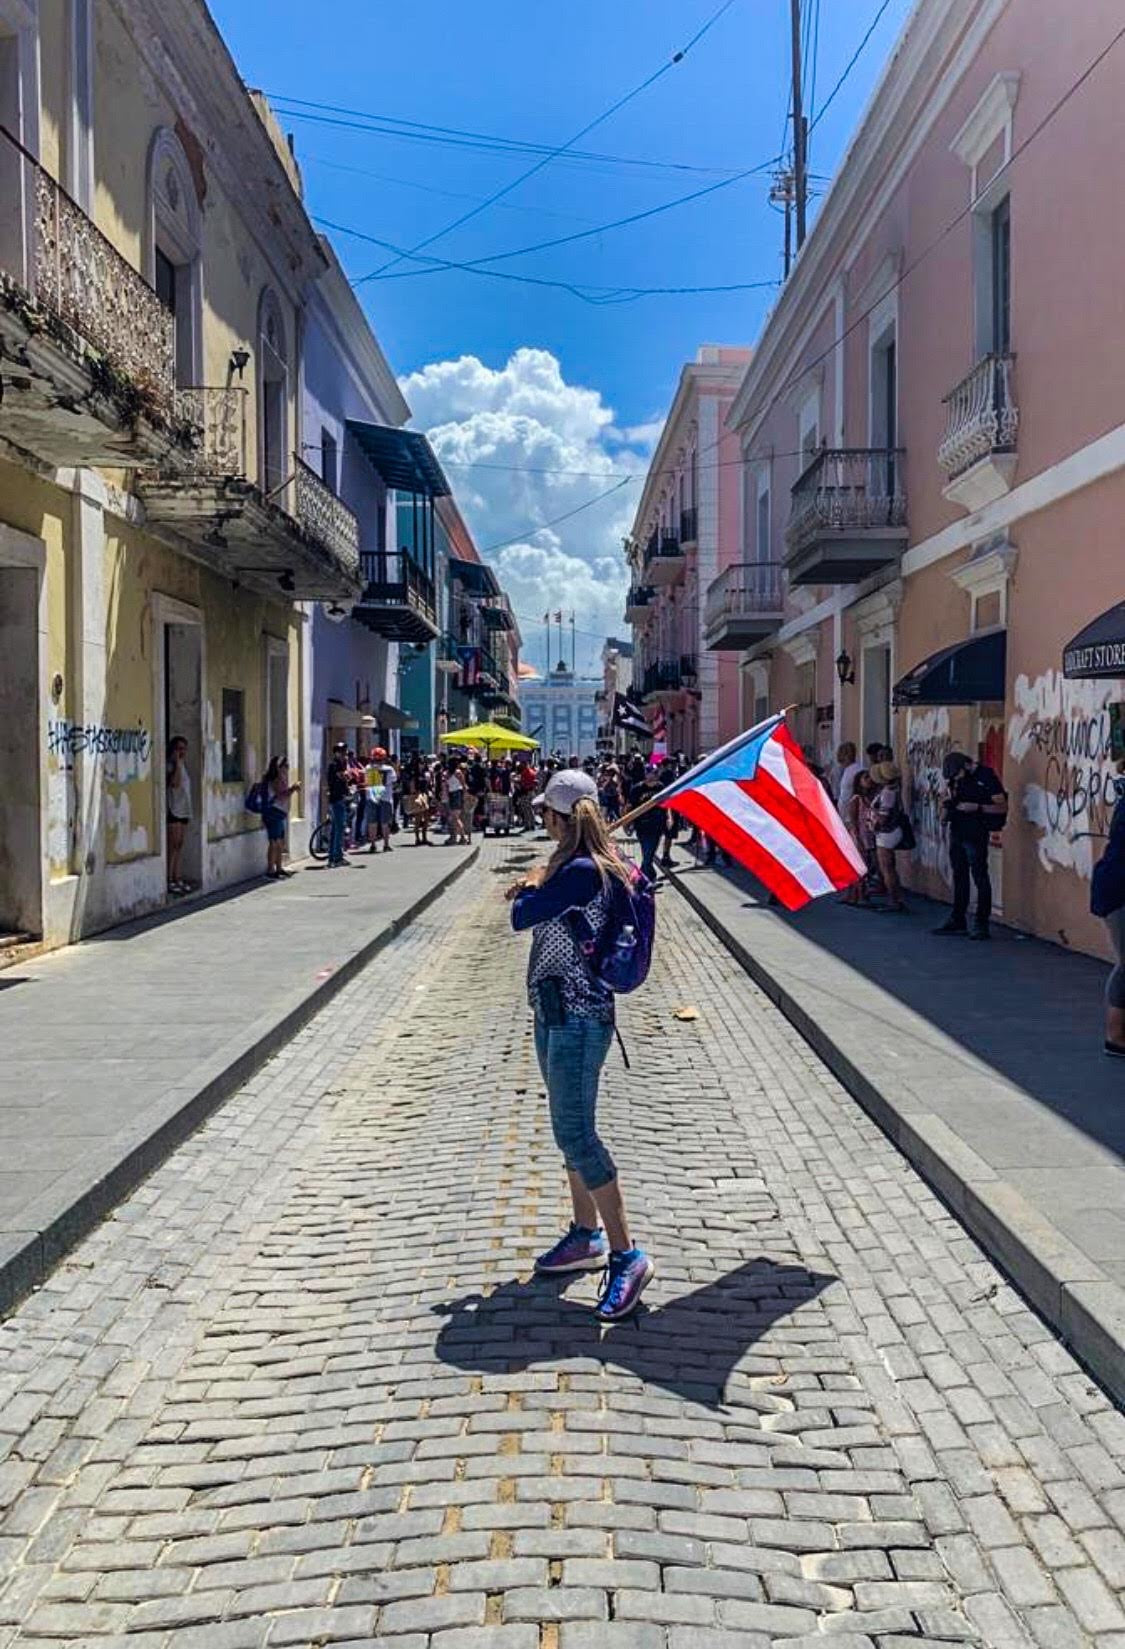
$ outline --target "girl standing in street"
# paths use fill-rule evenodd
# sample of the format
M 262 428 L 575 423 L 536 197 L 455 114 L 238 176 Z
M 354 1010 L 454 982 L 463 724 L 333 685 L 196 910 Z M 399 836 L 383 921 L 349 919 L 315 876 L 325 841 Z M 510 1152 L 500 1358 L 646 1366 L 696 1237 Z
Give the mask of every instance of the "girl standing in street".
M 295 874 L 284 869 L 283 862 L 291 796 L 300 789 L 300 784 L 289 782 L 289 766 L 287 758 L 274 756 L 271 760 L 262 782 L 263 801 L 262 816 L 267 835 L 267 863 L 266 874 L 269 879 L 280 879 Z
M 553 1135 L 565 1161 L 574 1216 L 568 1232 L 536 1262 L 536 1272 L 549 1275 L 606 1268 L 595 1314 L 606 1323 L 631 1315 L 655 1270 L 651 1257 L 632 1243 L 614 1161 L 596 1131 L 598 1080 L 616 1028 L 613 995 L 591 970 L 567 916 L 581 912 L 595 941 L 611 914 L 611 878 L 629 885 L 629 872 L 613 848 L 598 806 L 595 780 L 579 770 L 568 769 L 553 775 L 541 799 L 545 829 L 556 845 L 550 860 L 508 889 L 515 931 L 533 930 L 528 976 L 537 1058 L 547 1087 Z
M 872 767 L 871 776 L 878 789 L 873 805 L 877 862 L 890 904 L 889 908 L 896 913 L 906 912 L 906 908 L 896 863 L 896 853 L 906 848 L 900 769 L 894 761 L 886 760 Z
M 192 815 L 192 801 L 190 776 L 186 765 L 187 743 L 183 737 L 175 736 L 169 742 L 167 756 L 166 781 L 166 816 L 168 871 L 168 890 L 171 894 L 180 895 L 190 891 L 190 884 L 182 879 L 181 862 L 186 831 Z

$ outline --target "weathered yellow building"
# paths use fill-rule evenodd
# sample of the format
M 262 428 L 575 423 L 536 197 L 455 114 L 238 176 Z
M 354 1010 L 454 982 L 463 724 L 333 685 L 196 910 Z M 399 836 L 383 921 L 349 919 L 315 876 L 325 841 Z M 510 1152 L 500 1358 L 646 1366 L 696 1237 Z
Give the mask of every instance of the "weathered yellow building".
M 245 792 L 272 754 L 287 754 L 298 775 L 306 766 L 307 602 L 353 599 L 360 587 L 356 520 L 301 459 L 300 332 L 303 298 L 324 268 L 324 255 L 301 202 L 299 173 L 266 106 L 248 94 L 204 6 L 193 0 L 0 0 L 0 933 L 23 933 L 56 945 L 161 905 L 166 897 L 166 747 L 173 735 L 186 739 L 192 802 L 183 873 L 193 885 L 211 889 L 251 874 L 263 860 L 258 821 L 244 810 Z M 292 846 L 299 851 L 308 826 L 293 809 Z

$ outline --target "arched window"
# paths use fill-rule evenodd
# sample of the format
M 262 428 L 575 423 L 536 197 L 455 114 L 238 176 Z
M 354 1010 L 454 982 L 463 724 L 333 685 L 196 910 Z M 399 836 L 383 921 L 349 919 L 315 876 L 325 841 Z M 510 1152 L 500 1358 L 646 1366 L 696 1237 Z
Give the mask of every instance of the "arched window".
M 199 385 L 202 377 L 202 303 L 201 214 L 193 174 L 181 141 L 171 129 L 163 126 L 154 133 L 148 159 L 148 208 L 146 273 L 160 298 L 174 316 L 176 381 L 181 387 Z
M 284 318 L 276 294 L 268 288 L 263 291 L 259 304 L 257 357 L 259 477 L 263 490 L 269 492 L 281 486 L 288 477 L 290 464 L 287 434 L 289 370 Z

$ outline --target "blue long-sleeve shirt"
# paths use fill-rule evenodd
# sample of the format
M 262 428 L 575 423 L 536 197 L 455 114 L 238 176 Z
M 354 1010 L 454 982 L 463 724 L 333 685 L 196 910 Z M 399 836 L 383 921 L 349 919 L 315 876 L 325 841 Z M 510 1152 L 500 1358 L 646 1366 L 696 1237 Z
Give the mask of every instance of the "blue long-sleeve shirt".
M 563 1008 L 568 1016 L 614 1021 L 614 996 L 594 975 L 566 916 L 569 911 L 582 911 L 591 935 L 595 939 L 610 916 L 610 899 L 600 873 L 590 857 L 576 856 L 551 876 L 541 887 L 525 889 L 514 898 L 511 910 L 512 927 L 517 931 L 534 930 L 527 977 L 528 999 L 534 1011 L 542 1017 L 541 987 L 546 979 L 557 980 Z

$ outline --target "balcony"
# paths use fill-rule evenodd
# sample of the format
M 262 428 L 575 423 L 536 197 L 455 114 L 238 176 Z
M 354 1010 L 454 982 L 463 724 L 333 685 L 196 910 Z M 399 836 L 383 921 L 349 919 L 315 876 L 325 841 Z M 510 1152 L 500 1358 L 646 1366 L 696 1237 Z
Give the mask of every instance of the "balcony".
M 734 564 L 726 569 L 710 585 L 707 591 L 704 610 L 704 642 L 710 651 L 742 651 L 778 630 L 783 618 L 783 566 L 776 562 Z
M 654 533 L 648 541 L 644 555 L 645 573 L 652 587 L 667 587 L 679 582 L 684 573 L 686 557 L 681 542 L 674 533 Z
M 212 567 L 225 576 L 274 596 L 280 591 L 296 599 L 353 600 L 360 588 L 359 525 L 353 513 L 299 457 L 293 457 L 291 473 L 268 493 L 247 477 L 246 409 L 248 390 L 233 386 L 179 390 L 174 398 L 178 417 L 190 435 L 187 463 L 139 475 L 136 490 L 144 505 L 148 528 L 175 548 Z
M 435 611 L 435 593 L 433 581 L 407 552 L 364 551 L 360 557 L 363 592 L 353 611 L 353 617 L 377 634 L 398 642 L 429 643 L 439 634 Z
M 435 651 L 435 667 L 438 672 L 452 676 L 459 676 L 462 666 L 456 639 L 451 633 L 445 631 L 438 641 Z
M 823 585 L 855 583 L 899 561 L 908 540 L 904 484 L 905 452 L 901 449 L 823 449 L 793 486 L 790 518 L 786 533 L 786 565 L 790 585 Z
M 1012 486 L 1017 460 L 1016 442 L 1019 416 L 1012 389 L 1014 355 L 990 354 L 984 357 L 944 400 L 947 411 L 947 429 L 938 450 L 938 463 L 946 478 L 943 496 L 971 512 L 1005 495 Z
M 682 691 L 683 686 L 680 662 L 668 660 L 651 663 L 645 669 L 642 682 L 642 692 L 645 700 L 664 701 L 677 698 Z
M 696 547 L 698 539 L 698 512 L 695 506 L 680 511 L 680 540 L 685 549 Z
M 651 586 L 632 586 L 626 594 L 624 617 L 627 623 L 636 624 L 644 621 L 654 608 L 655 592 Z
M 46 464 L 133 468 L 171 461 L 182 449 L 183 432 L 175 416 L 173 318 L 146 280 L 114 247 L 88 215 L 13 137 L 0 127 L 0 335 L 0 434 Z
M 515 620 L 507 596 L 503 596 L 483 603 L 480 608 L 481 619 L 486 629 L 499 633 L 512 633 L 515 629 Z

